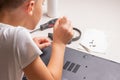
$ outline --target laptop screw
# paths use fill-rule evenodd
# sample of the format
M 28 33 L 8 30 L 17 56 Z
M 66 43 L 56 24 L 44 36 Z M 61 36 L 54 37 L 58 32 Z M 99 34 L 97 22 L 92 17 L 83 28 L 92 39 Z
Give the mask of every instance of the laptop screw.
M 86 79 L 86 77 L 83 77 L 83 79 Z
M 88 66 L 85 66 L 85 68 L 88 68 Z

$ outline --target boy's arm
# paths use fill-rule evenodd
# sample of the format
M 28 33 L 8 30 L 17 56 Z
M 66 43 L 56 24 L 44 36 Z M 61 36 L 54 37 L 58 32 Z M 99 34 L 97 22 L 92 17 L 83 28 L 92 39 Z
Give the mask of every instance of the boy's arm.
M 50 60 L 50 63 L 49 61 L 47 68 L 39 56 L 30 64 L 25 68 L 23 70 L 28 78 L 30 80 L 61 80 L 62 72 L 63 65 L 64 55 L 65 47 L 68 42 L 69 42 L 73 35 L 73 30 L 71 25 L 69 21 L 64 17 L 64 18 L 58 20 L 55 25 L 54 30 L 53 39 L 52 48 L 52 52 Z

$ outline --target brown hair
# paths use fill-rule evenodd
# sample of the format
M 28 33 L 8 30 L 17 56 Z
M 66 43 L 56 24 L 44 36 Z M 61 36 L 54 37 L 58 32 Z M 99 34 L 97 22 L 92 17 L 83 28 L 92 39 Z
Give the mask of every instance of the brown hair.
M 25 0 L 0 0 L 0 11 L 3 9 L 7 8 L 8 9 L 16 8 L 20 6 L 24 1 L 27 1 Z

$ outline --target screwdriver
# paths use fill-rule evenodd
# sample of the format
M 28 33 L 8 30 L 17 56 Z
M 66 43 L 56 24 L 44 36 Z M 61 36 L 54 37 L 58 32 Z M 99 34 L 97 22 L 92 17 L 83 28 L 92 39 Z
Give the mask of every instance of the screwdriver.
M 46 29 L 54 27 L 55 22 L 59 19 L 58 18 L 54 18 L 56 19 L 53 19 L 41 25 L 40 26 L 39 28 L 30 32 L 31 33 L 35 32 L 39 30 L 42 31 Z

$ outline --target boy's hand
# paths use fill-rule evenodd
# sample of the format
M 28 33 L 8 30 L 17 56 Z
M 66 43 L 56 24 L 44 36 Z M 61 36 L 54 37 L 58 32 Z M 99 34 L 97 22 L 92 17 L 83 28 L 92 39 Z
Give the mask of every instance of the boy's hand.
M 54 28 L 53 41 L 55 43 L 61 44 L 61 43 L 66 45 L 72 38 L 73 36 L 73 26 L 72 26 L 70 21 L 66 19 L 68 18 L 64 17 L 59 19 L 58 19 L 55 24 Z
M 34 41 L 39 48 L 42 49 L 52 44 L 51 43 L 51 42 L 48 38 L 44 37 L 37 37 L 33 38 Z

